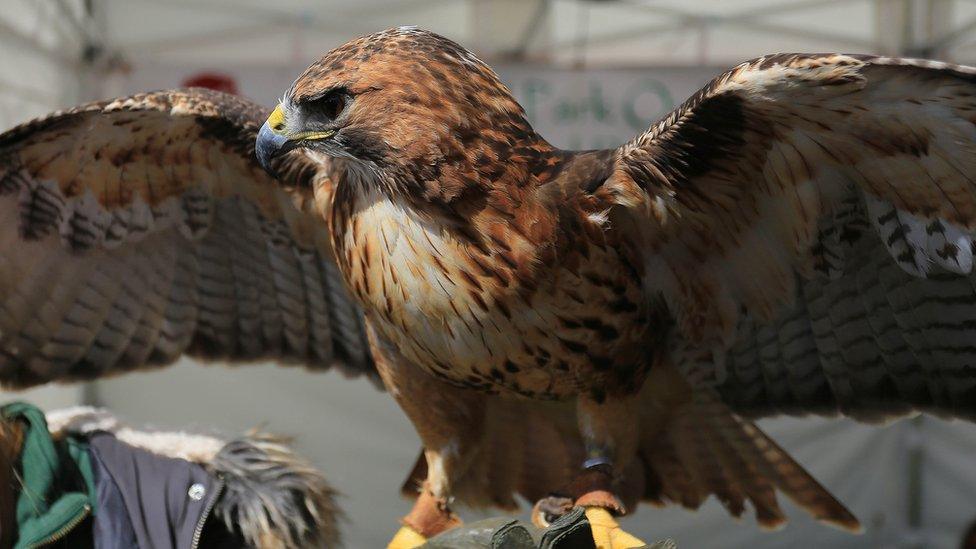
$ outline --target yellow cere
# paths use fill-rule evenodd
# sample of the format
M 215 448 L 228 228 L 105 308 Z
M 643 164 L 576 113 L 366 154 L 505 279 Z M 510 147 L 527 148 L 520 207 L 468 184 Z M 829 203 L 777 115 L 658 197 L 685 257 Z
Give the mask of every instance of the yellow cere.
M 280 133 L 284 131 L 285 127 L 285 119 L 284 114 L 279 103 L 275 108 L 267 119 L 267 123 L 271 130 Z
M 312 131 L 305 131 L 292 134 L 287 134 L 284 114 L 279 103 L 269 116 L 266 123 L 272 131 L 280 135 L 285 135 L 290 141 L 324 139 L 334 134 L 336 130 Z

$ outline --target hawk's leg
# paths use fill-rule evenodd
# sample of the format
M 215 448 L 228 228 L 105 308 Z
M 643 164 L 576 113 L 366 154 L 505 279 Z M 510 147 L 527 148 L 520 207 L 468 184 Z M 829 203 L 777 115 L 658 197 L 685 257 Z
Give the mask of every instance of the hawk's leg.
M 591 395 L 579 396 L 577 403 L 577 419 L 585 450 L 585 460 L 581 471 L 572 484 L 572 493 L 578 505 L 603 507 L 618 515 L 625 514 L 626 510 L 619 498 L 615 495 L 612 487 L 615 474 L 625 470 L 636 457 L 640 431 L 638 401 L 637 396 L 607 395 L 598 400 Z
M 574 500 L 574 504 L 586 508 L 586 515 L 590 523 L 597 549 L 622 549 L 646 546 L 642 541 L 622 530 L 614 517 L 626 514 L 626 509 L 614 489 L 614 477 L 625 469 L 635 460 L 640 432 L 638 402 L 636 395 L 606 395 L 599 399 L 587 395 L 579 398 L 577 408 L 579 428 L 583 439 L 586 456 L 582 469 L 570 485 L 569 492 Z
M 460 519 L 450 509 L 453 482 L 466 472 L 481 441 L 484 427 L 485 399 L 483 394 L 451 386 L 428 373 L 406 359 L 370 329 L 369 336 L 376 366 L 385 385 L 412 422 L 423 444 L 427 473 L 413 508 L 401 521 L 403 525 L 390 543 L 389 549 L 409 549 L 423 544 L 428 538 L 461 524 Z

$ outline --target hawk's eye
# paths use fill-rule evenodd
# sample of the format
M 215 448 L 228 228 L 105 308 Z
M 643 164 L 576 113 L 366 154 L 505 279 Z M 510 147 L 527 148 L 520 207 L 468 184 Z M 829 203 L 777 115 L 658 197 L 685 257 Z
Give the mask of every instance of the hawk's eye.
M 314 102 L 314 106 L 319 113 L 330 120 L 335 120 L 342 112 L 346 104 L 346 95 L 340 91 L 333 91 Z

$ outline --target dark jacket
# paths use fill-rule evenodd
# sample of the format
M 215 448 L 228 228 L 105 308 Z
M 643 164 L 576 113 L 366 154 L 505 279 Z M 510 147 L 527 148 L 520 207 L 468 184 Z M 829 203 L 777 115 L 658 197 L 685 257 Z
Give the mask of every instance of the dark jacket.
M 272 436 L 255 435 L 225 443 L 213 437 L 180 433 L 142 432 L 125 427 L 106 412 L 83 407 L 56 414 L 50 429 L 44 413 L 27 403 L 13 403 L 0 409 L 6 428 L 0 430 L 7 450 L 14 439 L 20 444 L 9 468 L 7 499 L 15 502 L 15 513 L 3 513 L 3 498 L 0 494 L 0 540 L 16 549 L 31 547 L 182 549 L 200 547 L 282 547 L 332 546 L 338 542 L 334 493 L 320 475 Z

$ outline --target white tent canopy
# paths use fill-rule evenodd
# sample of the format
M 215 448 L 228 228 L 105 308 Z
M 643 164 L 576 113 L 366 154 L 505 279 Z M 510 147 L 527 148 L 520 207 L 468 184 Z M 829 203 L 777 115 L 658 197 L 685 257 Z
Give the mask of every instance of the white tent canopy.
M 342 1 L 176 0 L 161 1 L 93 0 L 95 8 L 103 11 L 105 44 L 131 58 L 182 62 L 188 60 L 229 63 L 261 63 L 304 62 L 357 35 L 404 24 L 420 25 L 467 44 L 481 54 L 532 57 L 561 64 L 726 65 L 773 51 L 864 51 L 890 53 L 918 53 L 964 60 L 973 58 L 976 3 L 960 0 L 456 0 L 374 0 Z
M 964 62 L 976 60 L 976 2 L 969 0 L 358 0 L 354 2 L 335 0 L 7 0 L 0 14 L 0 45 L 5 51 L 0 89 L 2 97 L 38 104 L 71 102 L 76 96 L 99 96 L 98 78 L 83 83 L 86 73 L 122 70 L 145 62 L 178 64 L 247 65 L 304 64 L 351 37 L 388 27 L 409 24 L 419 25 L 458 40 L 489 59 L 530 60 L 580 67 L 633 65 L 642 66 L 706 65 L 725 66 L 772 51 L 851 51 L 922 55 Z
M 243 93 L 270 104 L 304 65 L 351 37 L 392 26 L 413 24 L 439 32 L 466 44 L 492 63 L 524 103 L 543 134 L 562 146 L 587 147 L 623 142 L 723 68 L 770 51 L 852 51 L 920 55 L 976 63 L 976 0 L 376 0 L 304 2 L 297 0 L 5 0 L 0 17 L 0 122 L 4 127 L 80 101 L 153 88 L 174 86 L 201 70 L 217 70 L 235 78 Z M 396 491 L 417 456 L 420 443 L 390 397 L 361 382 L 262 365 L 231 371 L 185 362 L 174 368 L 101 382 L 83 388 L 42 389 L 23 396 L 50 406 L 86 401 L 108 405 L 124 417 L 169 426 L 192 424 L 237 430 L 265 423 L 267 428 L 299 436 L 298 445 L 346 495 L 341 502 L 351 518 L 346 528 L 349 547 L 381 547 L 409 506 Z M 871 547 L 956 547 L 961 530 L 976 516 L 975 426 L 921 418 L 883 429 L 840 420 L 785 419 L 763 422 L 765 428 L 857 513 L 868 531 L 857 538 L 825 528 L 791 508 L 792 523 L 783 533 L 759 534 L 751 517 L 738 525 L 712 500 L 700 513 L 643 508 L 626 526 L 646 538 L 675 537 L 683 547 L 787 547 L 803 539 L 802 546 Z

